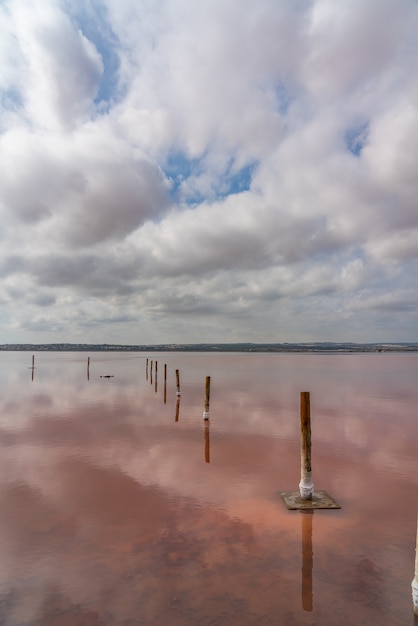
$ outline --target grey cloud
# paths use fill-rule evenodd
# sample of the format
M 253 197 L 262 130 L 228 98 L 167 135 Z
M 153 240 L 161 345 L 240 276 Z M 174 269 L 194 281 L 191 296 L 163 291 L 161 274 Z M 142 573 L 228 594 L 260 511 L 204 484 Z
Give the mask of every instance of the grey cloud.
M 56 303 L 56 297 L 50 293 L 36 293 L 32 300 L 33 304 L 34 304 L 40 307 L 44 307 L 46 308 L 52 306 Z
M 62 152 L 58 151 L 52 140 L 42 143 L 41 139 L 25 132 L 9 132 L 0 143 L 3 150 L 0 160 L 4 166 L 0 172 L 0 200 L 12 219 L 22 221 L 29 224 L 46 222 L 48 231 L 56 239 L 76 246 L 90 245 L 106 239 L 121 239 L 147 220 L 156 218 L 164 213 L 169 205 L 168 184 L 158 166 L 143 158 L 135 157 L 130 150 L 120 158 L 115 152 L 118 140 L 111 135 L 103 142 L 86 132 L 86 136 L 62 139 Z M 78 144 L 84 139 L 85 151 L 81 153 Z
M 64 225 L 63 238 L 74 245 L 88 245 L 107 239 L 120 239 L 136 229 L 146 220 L 158 217 L 169 207 L 169 200 L 167 184 L 158 167 L 144 160 L 138 160 L 132 163 L 120 163 L 116 161 L 103 161 L 98 168 L 97 164 L 87 182 L 87 189 L 73 213 Z
M 10 255 L 1 260 L 0 261 L 0 276 L 5 277 L 18 272 L 25 266 L 25 262 L 24 257 L 17 255 Z
M 126 296 L 133 292 L 133 283 L 139 272 L 138 259 L 122 259 L 109 250 L 99 255 L 80 255 L 76 254 L 60 255 L 56 254 L 34 257 L 25 267 L 22 273 L 32 276 L 40 286 L 54 288 L 72 288 L 78 291 L 95 295 L 121 294 Z
M 138 235 L 137 244 L 149 251 L 148 264 L 152 271 L 162 275 L 202 275 L 225 269 L 260 269 L 287 263 L 295 263 L 337 250 L 345 245 L 343 238 L 331 229 L 326 218 L 321 216 L 296 220 L 276 207 L 262 206 L 263 200 L 258 194 L 245 193 L 240 197 L 230 198 L 226 201 L 202 206 L 195 209 L 171 214 L 160 224 L 150 224 Z

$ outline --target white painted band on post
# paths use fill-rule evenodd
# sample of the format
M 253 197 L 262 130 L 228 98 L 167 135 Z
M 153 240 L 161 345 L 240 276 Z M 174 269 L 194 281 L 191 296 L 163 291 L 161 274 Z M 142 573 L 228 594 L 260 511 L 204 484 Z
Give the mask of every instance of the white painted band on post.
M 302 500 L 311 500 L 314 490 L 314 486 L 312 482 L 312 479 L 310 475 L 305 475 L 301 480 L 299 484 L 300 495 Z
M 206 409 L 203 413 L 203 417 L 205 420 L 209 419 L 210 415 L 209 411 L 206 411 Z
M 177 395 L 179 397 L 181 394 L 180 390 L 179 392 L 178 390 L 176 393 L 176 397 Z

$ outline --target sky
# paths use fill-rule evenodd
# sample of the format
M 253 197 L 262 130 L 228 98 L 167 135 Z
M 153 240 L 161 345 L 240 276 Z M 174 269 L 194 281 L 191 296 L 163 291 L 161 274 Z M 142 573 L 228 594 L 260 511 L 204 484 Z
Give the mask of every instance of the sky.
M 418 1 L 412 0 L 106 0 L 0 0 L 0 343 L 107 343 L 130 344 L 229 342 L 367 341 L 394 342 L 418 341 Z

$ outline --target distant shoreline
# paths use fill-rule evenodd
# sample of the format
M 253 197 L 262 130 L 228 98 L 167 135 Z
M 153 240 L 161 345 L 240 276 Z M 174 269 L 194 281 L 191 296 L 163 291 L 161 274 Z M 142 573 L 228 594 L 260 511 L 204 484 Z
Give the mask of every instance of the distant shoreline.
M 62 343 L 40 344 L 6 344 L 0 345 L 0 351 L 32 351 L 36 352 L 43 351 L 78 352 L 166 352 L 251 352 L 274 353 L 302 352 L 327 353 L 338 353 L 401 352 L 418 352 L 418 343 L 357 343 L 308 342 L 304 343 L 215 343 L 193 344 L 162 344 L 140 345 L 108 344 L 78 344 Z

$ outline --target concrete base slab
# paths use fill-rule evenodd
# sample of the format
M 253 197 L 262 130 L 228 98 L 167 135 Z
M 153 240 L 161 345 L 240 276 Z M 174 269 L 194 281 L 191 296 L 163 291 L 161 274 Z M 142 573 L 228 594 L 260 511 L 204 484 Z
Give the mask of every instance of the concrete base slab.
M 303 510 L 326 509 L 340 509 L 341 507 L 326 491 L 315 491 L 312 495 L 312 500 L 302 500 L 299 491 L 292 492 L 281 492 L 280 496 L 288 510 Z

